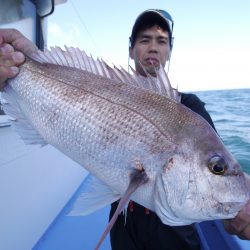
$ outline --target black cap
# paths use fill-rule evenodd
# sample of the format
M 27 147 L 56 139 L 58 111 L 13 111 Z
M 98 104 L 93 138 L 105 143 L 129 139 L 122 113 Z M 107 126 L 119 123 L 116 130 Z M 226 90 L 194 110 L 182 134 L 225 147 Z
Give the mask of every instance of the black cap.
M 163 10 L 154 9 L 150 9 L 141 13 L 137 18 L 134 24 L 130 38 L 130 46 L 133 47 L 135 43 L 136 36 L 143 26 L 143 24 L 148 23 L 155 23 L 153 22 L 159 23 L 169 32 L 170 40 L 170 46 L 172 49 L 172 35 L 174 22 L 170 14 L 167 12 Z

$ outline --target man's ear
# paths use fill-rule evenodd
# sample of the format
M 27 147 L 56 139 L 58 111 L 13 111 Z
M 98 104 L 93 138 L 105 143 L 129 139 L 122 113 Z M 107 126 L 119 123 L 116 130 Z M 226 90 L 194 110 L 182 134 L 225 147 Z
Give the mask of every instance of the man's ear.
M 171 51 L 170 51 L 167 57 L 167 61 L 170 61 L 171 55 Z
M 134 59 L 134 51 L 130 46 L 129 48 L 129 56 L 133 61 Z
M 167 61 L 170 61 L 172 51 L 171 47 L 167 57 Z

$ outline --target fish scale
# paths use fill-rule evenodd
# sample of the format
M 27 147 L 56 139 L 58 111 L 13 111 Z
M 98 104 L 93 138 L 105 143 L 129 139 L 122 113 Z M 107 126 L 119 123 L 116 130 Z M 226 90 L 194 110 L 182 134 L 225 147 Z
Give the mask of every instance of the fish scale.
M 84 139 L 88 145 L 92 140 L 96 142 L 94 146 L 96 152 L 96 145 L 100 145 L 96 139 L 100 136 L 105 136 L 105 134 L 101 133 L 97 135 L 99 119 L 95 116 L 99 116 L 102 114 L 104 126 L 109 129 L 109 134 L 112 130 L 114 135 L 119 135 L 119 130 L 121 135 L 126 136 L 131 135 L 131 131 L 135 133 L 131 136 L 136 136 L 136 132 L 142 133 L 142 128 L 136 130 L 130 129 L 135 127 L 134 124 L 136 124 L 136 118 L 134 112 L 131 112 L 131 110 L 127 110 L 125 105 L 120 106 L 112 103 L 107 107 L 107 99 L 99 98 L 99 96 L 83 92 L 86 89 L 75 91 L 74 87 L 72 92 L 65 88 L 69 85 L 63 86 L 59 83 L 57 88 L 55 87 L 57 82 L 52 81 L 51 86 L 52 84 L 54 89 L 53 93 L 57 96 L 46 94 L 44 96 L 48 95 L 48 101 L 45 101 L 45 103 L 56 98 L 60 100 L 59 108 L 62 104 L 61 111 L 66 112 L 65 116 L 61 116 L 60 124 L 66 123 L 65 124 L 64 128 L 67 128 L 66 124 L 70 126 L 72 125 L 71 123 L 75 121 L 74 116 L 79 119 L 78 109 L 81 108 L 75 109 L 75 103 L 79 103 L 82 108 L 88 106 L 88 112 L 85 112 L 81 115 L 82 119 L 87 119 L 82 121 L 82 125 L 84 123 L 87 130 L 84 134 Z M 74 104 L 70 107 L 74 110 L 68 110 L 63 107 L 63 103 Z M 70 133 L 70 137 L 74 140 L 74 133 Z M 50 114 L 47 110 L 48 120 L 50 120 Z M 63 133 L 59 136 L 62 136 L 68 132 L 63 130 Z M 53 132 L 54 134 L 58 128 L 55 128 Z M 108 114 L 108 116 L 105 120 L 105 114 Z M 45 138 L 50 138 L 50 132 L 49 136 L 45 136 Z M 39 120 L 37 124 L 42 124 Z M 89 141 L 86 141 L 88 137 L 90 137 Z M 146 140 L 147 136 L 142 138 Z M 150 131 L 145 132 L 150 134 Z M 125 119 L 127 122 L 123 123 Z M 35 108 L 35 109 L 37 113 L 37 108 Z M 33 85 L 32 81 L 30 84 Z M 51 122 L 53 125 L 54 121 Z
M 140 89 L 135 90 L 135 86 L 128 86 L 123 84 L 116 81 L 112 81 L 103 77 L 94 75 L 95 74 L 91 73 L 74 70 L 71 68 L 66 68 L 65 73 L 64 70 L 65 66 L 62 70 L 56 70 L 54 65 L 50 65 L 47 67 L 43 67 L 41 73 L 47 77 L 51 76 L 67 84 L 84 88 L 84 90 L 91 92 L 92 95 L 97 95 L 101 98 L 105 98 L 108 102 L 112 102 L 118 105 L 125 106 L 125 108 L 130 109 L 144 116 L 145 119 L 150 119 L 150 122 L 157 121 L 155 125 L 156 125 L 160 128 L 162 132 L 170 128 L 178 130 L 179 129 L 178 124 L 180 125 L 183 123 L 177 123 L 173 128 L 172 124 L 176 121 L 176 114 L 179 114 L 178 105 L 171 100 L 155 94 L 150 92 L 140 91 Z M 183 120 L 187 121 L 186 116 Z M 64 71 L 63 75 L 59 74 Z M 51 68 L 55 70 L 51 72 Z M 168 109 L 164 108 L 164 107 L 168 106 Z M 167 115 L 168 119 L 164 119 Z M 165 133 L 165 137 L 169 134 Z M 182 109 L 186 107 L 181 106 Z M 65 79 L 67 79 L 67 83 L 66 83 Z M 178 118 L 181 120 L 181 117 Z

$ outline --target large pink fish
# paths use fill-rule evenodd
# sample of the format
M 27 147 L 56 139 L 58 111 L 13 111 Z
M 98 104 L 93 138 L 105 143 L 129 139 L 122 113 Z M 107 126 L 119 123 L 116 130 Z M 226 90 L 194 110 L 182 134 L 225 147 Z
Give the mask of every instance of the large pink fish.
M 136 169 L 138 173 L 143 172 L 143 182 L 137 182 L 137 186 L 132 188 L 130 199 L 156 212 L 164 224 L 172 225 L 183 225 L 206 220 L 233 218 L 250 198 L 249 184 L 238 163 L 225 147 L 222 141 L 210 125 L 201 117 L 180 103 L 178 93 L 168 85 L 168 79 L 161 68 L 157 75 L 157 79 L 132 76 L 123 69 L 111 68 L 102 61 L 93 59 L 78 49 L 71 48 L 64 51 L 56 47 L 50 52 L 44 53 L 40 52 L 32 59 L 27 58 L 17 77 L 11 80 L 4 91 L 4 98 L 9 102 L 4 107 L 6 113 L 16 118 L 15 124 L 25 142 L 44 145 L 51 144 L 88 170 L 97 179 L 91 178 L 92 186 L 99 195 L 90 197 L 88 202 L 87 193 L 79 200 L 74 211 L 79 211 L 79 204 L 87 204 L 80 213 L 89 212 L 123 197 L 131 182 L 131 174 Z M 98 179 L 102 188 L 98 188 Z

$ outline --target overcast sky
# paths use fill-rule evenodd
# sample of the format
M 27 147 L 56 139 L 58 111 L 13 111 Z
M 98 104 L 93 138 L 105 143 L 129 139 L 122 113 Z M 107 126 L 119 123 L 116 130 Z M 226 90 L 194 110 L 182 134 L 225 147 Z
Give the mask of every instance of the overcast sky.
M 189 91 L 198 90 L 244 88 L 250 88 L 250 0 L 211 0 L 207 1 L 197 0 L 191 0 L 187 1 L 179 0 L 128 0 L 124 1 L 110 0 L 101 1 L 97 0 L 86 1 L 78 0 L 68 0 L 67 3 L 57 6 L 53 15 L 49 17 L 48 28 L 48 46 L 58 45 L 60 46 L 67 45 L 79 47 L 94 56 L 98 56 L 108 61 L 127 68 L 128 62 L 128 41 L 134 21 L 141 12 L 149 8 L 165 9 L 171 14 L 174 20 L 174 34 L 175 38 L 169 73 L 172 84 L 182 90 Z

